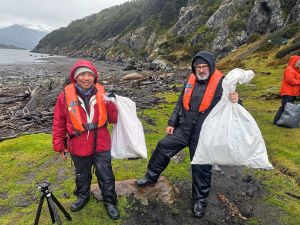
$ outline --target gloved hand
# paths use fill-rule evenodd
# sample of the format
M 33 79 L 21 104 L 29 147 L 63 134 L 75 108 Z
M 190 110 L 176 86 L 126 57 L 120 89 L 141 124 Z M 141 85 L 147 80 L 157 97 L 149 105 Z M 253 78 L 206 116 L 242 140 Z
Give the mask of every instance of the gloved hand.
M 64 148 L 60 153 L 61 153 L 61 157 L 65 160 L 67 160 L 68 149 Z

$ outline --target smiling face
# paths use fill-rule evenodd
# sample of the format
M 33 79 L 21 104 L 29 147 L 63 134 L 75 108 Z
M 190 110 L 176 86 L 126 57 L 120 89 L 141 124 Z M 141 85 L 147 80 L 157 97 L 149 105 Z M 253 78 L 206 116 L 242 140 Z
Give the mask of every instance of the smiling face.
M 91 72 L 86 71 L 81 73 L 76 77 L 76 81 L 79 86 L 84 90 L 86 91 L 87 90 L 92 87 L 93 83 L 94 85 L 95 78 L 93 73 Z

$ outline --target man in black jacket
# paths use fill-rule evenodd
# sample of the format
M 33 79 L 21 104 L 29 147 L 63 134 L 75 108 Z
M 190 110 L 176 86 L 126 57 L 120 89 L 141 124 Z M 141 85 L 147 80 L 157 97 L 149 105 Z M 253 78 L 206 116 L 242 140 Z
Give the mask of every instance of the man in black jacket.
M 223 90 L 222 85 L 223 76 L 221 72 L 215 68 L 215 60 L 212 54 L 206 51 L 201 51 L 192 59 L 192 73 L 190 74 L 173 112 L 168 122 L 168 126 L 166 129 L 167 136 L 158 142 L 149 162 L 147 172 L 143 178 L 136 180 L 136 186 L 143 187 L 156 183 L 160 175 L 167 166 L 171 158 L 188 145 L 190 152 L 190 160 L 192 160 L 197 146 L 202 124 L 207 116 L 221 98 Z M 207 205 L 207 199 L 211 183 L 211 175 L 212 165 L 191 165 L 192 171 L 192 193 L 193 203 L 192 212 L 195 217 L 202 217 L 204 214 L 204 209 Z M 238 103 L 238 95 L 236 92 L 229 95 L 229 99 L 234 103 Z

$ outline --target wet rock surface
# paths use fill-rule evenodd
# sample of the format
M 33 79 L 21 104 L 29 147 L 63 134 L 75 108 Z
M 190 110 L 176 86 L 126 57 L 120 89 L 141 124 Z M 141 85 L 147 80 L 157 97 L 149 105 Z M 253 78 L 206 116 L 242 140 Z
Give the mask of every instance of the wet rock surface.
M 143 188 L 138 188 L 135 184 L 135 179 L 131 179 L 122 181 L 116 181 L 115 186 L 116 184 L 116 192 L 119 197 L 133 197 L 138 200 L 141 204 L 146 206 L 149 205 L 149 201 L 152 199 L 160 200 L 163 204 L 168 205 L 172 205 L 175 201 L 179 192 L 179 190 L 174 186 L 172 184 L 166 177 L 161 176 L 156 184 Z M 91 193 L 98 201 L 102 201 L 101 191 L 99 188 L 98 184 L 91 184 Z
M 63 88 L 69 81 L 68 74 L 76 59 L 72 58 L 49 58 L 48 62 L 35 64 L 11 65 L 2 65 L 0 69 L 0 141 L 16 137 L 22 134 L 27 134 L 43 132 L 51 132 L 52 121 L 54 105 L 59 94 Z M 108 92 L 113 92 L 119 95 L 131 98 L 137 105 L 138 110 L 146 109 L 163 102 L 163 99 L 155 97 L 155 93 L 166 91 L 180 91 L 176 84 L 183 83 L 188 71 L 179 71 L 175 70 L 170 73 L 162 70 L 158 71 L 143 70 L 138 72 L 139 79 L 135 79 L 122 80 L 122 78 L 129 74 L 137 75 L 136 70 L 125 70 L 125 64 L 107 63 L 98 60 L 95 64 L 98 70 L 100 83 L 103 84 Z

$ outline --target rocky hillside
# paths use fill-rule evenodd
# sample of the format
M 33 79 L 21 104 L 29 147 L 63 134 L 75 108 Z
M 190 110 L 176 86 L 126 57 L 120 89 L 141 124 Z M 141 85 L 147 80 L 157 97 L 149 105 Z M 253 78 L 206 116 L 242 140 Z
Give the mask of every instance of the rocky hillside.
M 299 29 L 300 15 L 300 0 L 285 1 L 281 0 L 167 0 L 163 1 L 157 0 L 132 0 L 121 5 L 106 9 L 98 13 L 72 22 L 66 27 L 61 28 L 52 32 L 42 39 L 34 50 L 36 52 L 63 54 L 80 57 L 91 57 L 96 59 L 115 60 L 125 60 L 133 58 L 145 61 L 164 60 L 175 64 L 183 60 L 190 59 L 193 54 L 201 49 L 207 49 L 213 51 L 218 58 L 223 57 L 246 43 L 258 40 L 263 34 L 275 33 L 287 26 L 294 26 L 294 30 Z M 290 38 L 289 34 L 281 37 L 286 39 Z

